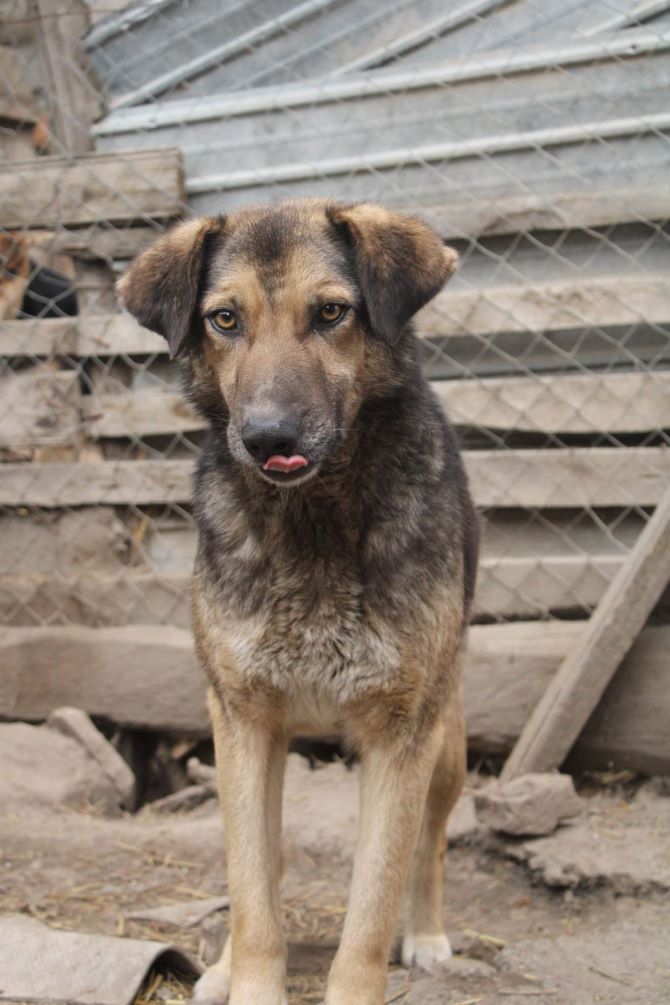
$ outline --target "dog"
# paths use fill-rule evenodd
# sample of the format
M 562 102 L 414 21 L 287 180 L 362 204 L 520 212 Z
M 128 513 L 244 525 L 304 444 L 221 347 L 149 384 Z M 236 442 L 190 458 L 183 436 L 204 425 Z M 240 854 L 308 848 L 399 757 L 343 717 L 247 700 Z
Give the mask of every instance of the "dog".
M 171 355 L 183 360 L 185 390 L 210 427 L 196 473 L 194 502 L 199 538 L 193 585 L 193 620 L 197 651 L 207 675 L 228 866 L 232 930 L 220 960 L 198 980 L 194 1000 L 235 1005 L 284 1005 L 287 958 L 279 902 L 282 781 L 290 738 L 335 735 L 360 759 L 361 815 L 348 914 L 327 983 L 326 1005 L 383 1005 L 387 965 L 405 887 L 409 895 L 401 959 L 429 968 L 451 955 L 443 925 L 442 882 L 446 821 L 462 786 L 467 761 L 458 671 L 477 571 L 477 522 L 454 434 L 419 367 L 419 344 L 410 324 L 414 314 L 437 294 L 457 267 L 457 257 L 424 222 L 371 204 L 346 205 L 319 200 L 298 201 L 181 223 L 138 257 L 118 285 L 124 304 L 142 325 L 166 337 Z

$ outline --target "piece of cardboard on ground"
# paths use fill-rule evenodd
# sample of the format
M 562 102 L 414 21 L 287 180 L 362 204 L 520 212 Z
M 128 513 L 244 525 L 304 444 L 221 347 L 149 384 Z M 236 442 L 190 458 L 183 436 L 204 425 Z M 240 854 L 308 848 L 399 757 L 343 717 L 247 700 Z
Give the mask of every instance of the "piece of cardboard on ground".
M 2 962 L 0 1002 L 26 1001 L 73 1005 L 130 1005 L 152 966 L 159 960 L 189 977 L 196 976 L 202 971 L 197 962 L 174 946 L 158 942 L 63 931 L 52 929 L 35 919 L 24 915 L 7 915 L 0 919 L 0 958 Z
M 163 925 L 178 927 L 192 927 L 198 924 L 211 915 L 228 907 L 230 899 L 226 896 L 170 904 L 152 908 L 142 908 L 127 912 L 124 917 L 128 920 L 149 921 Z

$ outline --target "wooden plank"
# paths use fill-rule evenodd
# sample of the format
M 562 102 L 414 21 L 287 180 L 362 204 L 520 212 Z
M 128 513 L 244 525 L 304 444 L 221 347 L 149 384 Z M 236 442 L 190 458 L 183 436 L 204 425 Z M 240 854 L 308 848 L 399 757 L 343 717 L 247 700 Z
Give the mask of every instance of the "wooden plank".
M 35 110 L 28 104 L 18 100 L 14 100 L 9 96 L 0 94 L 0 122 L 7 123 L 13 126 L 18 125 L 31 125 L 35 123 L 37 119 Z
M 548 333 L 547 337 L 538 340 L 537 333 L 524 330 L 503 334 L 492 340 L 480 335 L 450 333 L 446 345 L 441 335 L 425 339 L 422 348 L 425 365 L 432 378 L 461 377 L 465 373 L 485 377 L 501 374 L 518 375 L 520 358 L 526 371 L 540 373 L 565 369 L 583 372 L 584 368 L 610 370 L 615 366 L 638 366 L 651 367 L 670 362 L 670 345 L 661 325 L 651 326 L 641 325 L 634 332 L 621 326 L 619 336 L 609 331 L 606 336 L 595 330 Z M 14 321 L 3 322 L 0 326 L 0 355 L 12 357 L 105 357 L 119 355 L 167 355 L 167 345 L 161 337 L 142 328 L 128 315 L 119 314 L 110 316 Z
M 670 217 L 670 190 L 665 183 L 665 175 L 639 167 L 640 183 L 635 186 L 623 183 L 618 187 L 602 188 L 569 188 L 571 179 L 565 179 L 562 188 L 549 193 L 510 195 L 508 190 L 492 193 L 483 192 L 468 201 L 457 200 L 447 205 L 437 204 L 412 210 L 422 217 L 447 240 L 546 230 L 586 229 L 616 224 L 665 220 Z M 131 259 L 160 235 L 162 227 L 116 227 L 97 224 L 84 228 L 45 232 L 45 240 L 57 251 L 77 257 L 106 258 L 121 260 Z
M 666 277 L 661 275 L 631 275 L 625 276 L 542 283 L 529 285 L 492 287 L 460 293 L 443 292 L 417 316 L 417 328 L 424 337 L 446 337 L 463 333 L 492 337 L 510 331 L 526 331 L 533 334 L 563 330 L 649 324 L 670 325 L 670 294 Z
M 670 427 L 670 372 L 624 373 L 571 376 L 539 376 L 469 381 L 432 382 L 432 386 L 455 426 L 544 433 L 583 434 L 604 433 L 617 434 L 646 432 Z M 87 435 L 93 438 L 130 437 L 192 432 L 204 429 L 206 425 L 179 392 L 166 389 L 138 389 L 124 393 L 99 393 L 82 399 L 83 412 L 87 422 Z
M 0 165 L 0 227 L 7 229 L 60 227 L 94 223 L 104 219 L 107 223 L 177 217 L 184 208 L 183 178 L 180 153 L 177 149 L 167 148 L 158 150 L 129 151 L 117 154 L 89 154 L 74 158 L 48 157 Z
M 72 704 L 128 727 L 204 735 L 210 730 L 204 702 L 205 682 L 194 653 L 191 632 L 163 625 L 114 628 L 59 627 L 9 628 L 0 629 L 0 717 L 41 721 L 58 705 Z M 522 623 L 472 627 L 464 663 L 464 696 L 469 742 L 472 750 L 498 754 L 505 752 L 515 740 L 533 706 L 583 627 L 579 622 Z M 607 749 L 613 764 L 653 772 L 670 772 L 670 734 L 666 728 L 670 683 L 666 671 L 670 628 L 646 628 L 618 673 L 615 684 L 604 697 L 608 719 Z M 601 759 L 598 739 L 589 728 L 583 738 L 586 750 L 594 746 Z
M 6 580 L 43 575 L 75 579 L 87 570 L 95 569 L 98 574 L 127 571 L 127 562 L 134 549 L 130 531 L 111 508 L 91 507 L 44 513 L 11 512 L 0 514 L 0 548 Z M 3 475 L 0 467 L 0 481 Z
M 153 624 L 166 622 L 181 627 L 190 627 L 188 583 L 196 549 L 196 529 L 186 518 L 161 525 L 142 544 L 149 570 L 127 566 L 125 559 L 129 545 L 128 532 L 110 509 L 88 508 L 47 512 L 38 523 L 34 516 L 5 515 L 0 520 L 0 549 L 11 574 L 0 578 L 0 623 L 19 625 L 74 623 L 89 625 Z M 474 610 L 474 618 L 488 617 L 536 618 L 595 606 L 643 528 L 646 519 L 636 513 L 616 516 L 609 527 L 596 520 L 574 520 L 574 516 L 560 511 L 533 520 L 523 511 L 496 511 L 483 521 L 482 545 Z M 670 610 L 670 595 L 661 602 Z
M 464 333 L 490 338 L 504 333 L 517 332 L 536 338 L 538 333 L 589 328 L 629 327 L 635 325 L 670 325 L 670 291 L 665 275 L 636 275 L 487 288 L 463 292 L 444 292 L 417 316 L 417 329 L 424 339 L 462 337 Z M 141 328 L 128 314 L 5 323 L 0 331 L 0 353 L 7 356 L 64 354 L 73 356 L 166 353 L 167 345 L 162 338 Z
M 524 508 L 654 506 L 661 500 L 670 476 L 670 452 L 662 447 L 636 448 L 571 448 L 551 450 L 538 449 L 465 452 L 464 457 L 476 503 L 483 508 L 503 507 Z M 101 504 L 116 505 L 146 505 L 162 503 L 189 503 L 191 496 L 192 460 L 137 461 L 22 464 L 4 464 L 0 491 L 0 505 L 54 507 Z
M 79 409 L 80 391 L 78 374 L 74 371 L 57 371 L 40 370 L 36 372 L 31 371 L 0 379 L 0 447 L 20 448 L 38 446 L 70 445 L 77 440 L 81 426 Z
M 655 506 L 662 498 L 670 477 L 670 451 L 660 448 L 583 448 L 477 451 L 465 452 L 465 461 L 475 502 L 482 508 L 506 507 L 541 508 L 571 507 L 578 508 L 616 506 Z
M 205 701 L 205 681 L 196 659 L 190 632 L 164 625 L 159 627 L 89 628 L 84 627 L 0 629 L 0 650 L 3 672 L 0 678 L 0 717 L 34 720 L 44 719 L 57 705 L 72 705 L 132 728 L 166 729 L 206 736 L 209 730 Z
M 110 573 L 84 571 L 74 575 L 38 573 L 0 577 L 0 611 L 3 625 L 73 624 L 96 627 L 111 626 L 168 624 L 178 628 L 190 629 L 190 571 L 154 573 L 126 568 Z
M 490 429 L 546 433 L 590 434 L 599 432 L 613 434 L 636 433 L 670 427 L 670 372 L 608 373 L 586 375 L 539 375 L 481 380 L 433 382 L 431 386 L 455 425 Z
M 611 768 L 639 771 L 649 774 L 668 774 L 667 750 L 662 735 L 662 717 L 665 716 L 665 738 L 668 734 L 668 699 L 663 689 L 668 680 L 668 654 L 670 650 L 670 630 L 665 626 L 645 628 L 620 666 L 571 752 L 568 762 L 570 766 L 582 770 L 587 767 L 603 770 Z M 625 716 L 625 737 L 618 727 L 617 718 Z
M 191 481 L 195 463 L 191 461 L 165 459 L 158 461 L 140 461 L 10 464 L 3 465 L 0 486 L 0 505 L 36 506 L 49 508 L 101 504 L 114 505 L 149 505 L 155 503 L 189 503 L 191 496 Z
M 89 26 L 88 8 L 82 0 L 70 0 L 66 9 L 60 0 L 36 0 L 38 19 L 38 38 L 42 59 L 43 86 L 44 96 L 50 112 L 50 130 L 57 143 L 58 151 L 65 154 L 82 154 L 93 146 L 90 130 L 91 123 L 98 118 L 102 108 L 101 98 L 91 82 L 87 80 L 83 56 L 82 40 Z
M 21 54 L 18 48 L 0 45 L 0 65 L 2 69 L 0 76 L 0 120 L 15 124 L 32 124 L 36 122 L 38 117 L 30 90 L 25 81 L 23 71 Z
M 117 437 L 144 437 L 152 435 L 193 432 L 206 428 L 206 424 L 179 392 L 157 389 L 142 389 L 123 393 L 103 392 L 90 396 L 82 401 L 84 415 L 87 422 L 87 435 L 94 439 Z
M 670 488 L 666 488 L 663 498 L 587 624 L 583 633 L 566 657 L 534 710 L 504 767 L 501 778 L 507 780 L 529 772 L 546 771 L 559 768 L 594 710 L 621 662 L 639 633 L 666 585 L 670 574 Z
M 68 576 L 61 573 L 35 573 L 0 577 L 0 621 L 6 625 L 77 624 L 95 626 L 168 623 L 181 628 L 190 628 L 190 572 L 185 566 L 181 571 L 149 572 L 125 568 L 114 573 L 88 572 Z M 623 561 L 623 555 L 609 553 L 592 555 L 483 558 L 479 566 L 473 618 L 536 618 L 595 607 Z
M 580 637 L 585 623 L 555 621 L 471 627 L 464 665 L 464 701 L 470 749 L 500 755 L 510 750 L 564 658 Z M 573 751 L 583 767 L 600 768 L 628 768 L 650 773 L 667 773 L 670 762 L 670 733 L 667 728 L 667 709 L 670 702 L 667 656 L 670 645 L 670 627 L 646 627 L 624 660 L 604 697 L 600 710 L 609 727 L 600 735 L 601 723 L 594 719 L 583 732 Z
M 32 246 L 43 247 L 53 254 L 65 254 L 76 259 L 90 260 L 123 261 L 132 259 L 159 237 L 165 228 L 165 223 L 148 226 L 108 226 L 106 223 L 71 229 L 63 228 L 53 231 L 34 231 L 24 232 L 25 238 Z
M 508 187 L 497 194 L 482 192 L 467 201 L 458 200 L 446 205 L 435 204 L 417 212 L 447 240 L 468 237 L 478 237 L 543 230 L 560 230 L 593 228 L 616 224 L 664 220 L 670 218 L 670 187 L 664 184 L 664 178 L 642 165 L 640 169 L 646 177 L 639 185 L 621 184 L 617 187 L 615 178 L 610 179 L 610 187 L 576 186 L 576 181 L 566 178 L 561 187 L 548 193 L 529 193 L 510 195 Z
M 518 376 L 521 370 L 524 374 L 575 373 L 664 368 L 670 367 L 670 340 L 666 334 L 667 326 L 655 325 L 640 325 L 633 328 L 581 329 L 533 334 L 527 331 L 506 333 L 489 339 L 485 336 L 468 334 L 423 340 L 420 347 L 422 365 L 430 379 L 485 378 L 503 376 Z
M 125 314 L 5 322 L 0 328 L 0 355 L 38 357 L 42 356 L 101 357 L 120 355 L 149 355 L 167 353 L 167 344 L 162 337 L 139 326 L 131 316 Z
M 492 618 L 537 618 L 579 610 L 584 611 L 596 605 L 624 561 L 623 555 L 609 553 L 562 556 L 543 555 L 535 558 L 524 557 L 482 558 L 479 563 L 477 585 L 473 608 L 473 619 Z

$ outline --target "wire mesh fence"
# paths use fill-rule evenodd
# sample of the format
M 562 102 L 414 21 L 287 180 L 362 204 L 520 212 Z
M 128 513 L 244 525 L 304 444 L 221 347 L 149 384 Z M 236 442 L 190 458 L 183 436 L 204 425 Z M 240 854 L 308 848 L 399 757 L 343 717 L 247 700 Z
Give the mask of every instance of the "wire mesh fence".
M 459 275 L 417 319 L 425 369 L 459 432 L 485 535 L 474 619 L 489 622 L 584 617 L 595 607 L 670 481 L 670 310 L 668 217 L 670 208 L 670 2 L 615 0 L 387 0 L 237 0 L 155 0 L 127 5 L 103 0 L 17 0 L 0 8 L 0 283 L 2 572 L 1 619 L 9 625 L 189 625 L 188 580 L 196 541 L 189 505 L 191 471 L 203 437 L 202 422 L 181 399 L 166 344 L 120 311 L 113 283 L 130 258 L 174 220 L 189 214 L 223 213 L 242 204 L 316 195 L 347 201 L 374 200 L 422 216 L 461 254 Z

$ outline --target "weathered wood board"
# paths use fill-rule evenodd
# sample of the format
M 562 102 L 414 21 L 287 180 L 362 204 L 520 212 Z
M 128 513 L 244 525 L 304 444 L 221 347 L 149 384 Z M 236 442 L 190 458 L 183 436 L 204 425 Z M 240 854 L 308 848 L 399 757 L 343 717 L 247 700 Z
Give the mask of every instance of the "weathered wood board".
M 196 528 L 185 519 L 157 523 L 141 546 L 146 566 L 128 566 L 129 533 L 110 509 L 84 509 L 45 513 L 38 524 L 33 516 L 6 515 L 0 519 L 0 551 L 11 574 L 0 578 L 0 623 L 15 625 L 63 624 L 108 625 L 168 623 L 185 628 L 190 626 L 189 580 L 196 550 Z M 522 511 L 493 511 L 483 523 L 481 556 L 474 607 L 474 618 L 532 618 L 594 607 L 644 527 L 645 519 L 638 514 L 618 515 L 610 526 L 594 519 L 575 522 L 574 517 L 560 511 L 534 518 Z M 670 610 L 670 595 L 666 594 L 663 607 Z
M 609 506 L 654 506 L 661 500 L 670 476 L 670 451 L 660 447 L 632 448 L 570 448 L 546 450 L 467 451 L 464 457 L 475 501 L 479 507 L 539 508 Z M 194 466 L 192 461 L 164 459 L 159 461 L 77 462 L 72 463 L 4 464 L 0 491 L 0 505 L 54 507 L 102 504 L 117 505 L 148 505 L 156 503 L 189 503 L 191 496 L 191 482 Z
M 38 14 L 37 35 L 42 67 L 44 96 L 49 112 L 50 128 L 57 141 L 59 152 L 71 155 L 84 153 L 92 148 L 90 125 L 100 115 L 103 105 L 101 98 L 92 82 L 88 80 L 81 41 L 89 24 L 88 7 L 82 0 L 70 0 L 65 8 L 59 0 L 36 0 L 35 7 Z
M 582 374 L 585 368 L 610 370 L 614 367 L 648 367 L 670 364 L 670 348 L 665 326 L 640 324 L 631 334 L 630 328 L 621 327 L 614 332 L 595 329 L 548 332 L 540 339 L 535 333 L 524 330 L 494 336 L 451 334 L 444 338 L 424 339 L 421 344 L 426 370 L 434 379 L 461 378 L 464 373 L 478 377 L 518 375 L 520 358 L 526 373 L 552 373 L 558 371 L 575 371 Z M 0 355 L 19 357 L 47 357 L 51 356 L 88 357 L 167 355 L 167 343 L 159 336 L 142 329 L 128 316 L 121 314 L 98 318 L 75 318 L 4 322 L 0 327 Z
M 432 382 L 433 390 L 457 427 L 478 427 L 492 430 L 566 434 L 617 434 L 646 432 L 670 427 L 670 372 L 560 376 L 554 375 L 497 379 Z M 124 394 L 101 393 L 81 399 L 88 437 L 95 438 L 144 436 L 197 431 L 205 428 L 205 423 L 177 391 L 156 389 L 137 389 Z
M 50 710 L 61 705 L 72 705 L 131 727 L 178 730 L 203 734 L 208 733 L 208 719 L 205 703 L 205 679 L 196 661 L 190 632 L 166 626 L 132 627 L 119 628 L 77 628 L 0 629 L 0 650 L 3 672 L 0 676 L 0 716 L 32 720 L 46 718 Z
M 190 632 L 167 626 L 116 628 L 5 628 L 0 631 L 0 717 L 40 721 L 57 705 L 72 704 L 126 726 L 203 735 L 210 731 L 205 706 L 205 680 L 196 660 Z M 579 622 L 523 623 L 472 627 L 464 667 L 464 693 L 469 742 L 472 749 L 499 755 L 509 749 L 565 654 L 581 630 Z M 668 683 L 665 660 L 670 643 L 670 628 L 647 628 L 631 651 L 604 698 L 602 709 L 610 725 L 603 741 L 587 728 L 583 738 L 586 749 L 599 761 L 606 757 L 616 765 L 645 771 L 666 772 L 670 771 L 670 734 L 667 729 Z
M 473 749 L 502 754 L 511 748 L 563 659 L 580 635 L 584 623 L 554 621 L 471 627 L 464 669 L 464 694 L 469 743 Z M 577 742 L 574 754 L 579 757 L 584 743 L 584 762 L 591 767 L 629 768 L 651 773 L 669 771 L 670 733 L 667 722 L 668 694 L 667 655 L 670 645 L 670 627 L 649 627 L 644 629 L 617 672 L 600 705 L 599 718 L 589 723 Z M 609 728 L 600 734 L 600 724 L 606 720 Z
M 128 226 L 124 223 L 116 224 L 99 223 L 69 229 L 65 226 L 53 231 L 33 230 L 23 234 L 33 245 L 45 247 L 53 254 L 65 254 L 75 259 L 113 261 L 117 260 L 124 261 L 131 259 L 158 238 L 163 231 L 172 221 L 162 218 L 161 222 L 153 221 L 151 225 Z
M 664 448 L 615 448 L 577 448 L 489 451 L 474 451 L 465 453 L 465 461 L 475 502 L 483 508 L 499 507 L 546 508 L 567 507 L 580 508 L 602 506 L 654 506 L 662 499 L 670 477 L 670 452 Z
M 71 445 L 79 438 L 81 424 L 79 376 L 75 371 L 54 371 L 39 369 L 0 379 L 0 447 L 18 448 L 39 446 Z
M 206 424 L 179 392 L 168 390 L 141 389 L 130 391 L 126 394 L 109 392 L 102 392 L 90 396 L 82 402 L 88 436 L 94 439 L 135 436 L 140 437 L 165 434 L 190 432 L 204 429 Z
M 5 586 L 8 590 L 13 579 L 30 578 L 34 575 L 74 580 L 89 570 L 103 576 L 116 572 L 127 574 L 132 542 L 129 531 L 111 508 L 97 507 L 41 512 L 11 511 L 0 515 L 0 549 Z M 20 601 L 22 593 L 14 594 L 15 602 Z
M 5 229 L 58 227 L 89 224 L 102 220 L 109 222 L 172 218 L 180 215 L 184 206 L 183 176 L 180 153 L 177 149 L 167 148 L 158 150 L 127 151 L 119 154 L 90 154 L 74 158 L 46 157 L 0 165 L 0 226 Z
M 17 125 L 32 125 L 36 121 L 37 115 L 35 109 L 29 103 L 19 100 L 15 100 L 10 96 L 6 94 L 0 93 L 0 123 L 8 123 L 14 127 Z M 0 53 L 0 59 L 2 59 L 2 53 Z
M 32 356 L 104 357 L 114 355 L 148 355 L 167 352 L 167 344 L 162 337 L 139 326 L 131 316 L 126 314 L 5 322 L 0 328 L 0 354 L 8 356 Z
M 580 189 L 578 179 L 568 177 L 549 192 L 511 195 L 508 188 L 503 187 L 496 193 L 479 193 L 466 200 L 455 199 L 452 203 L 430 205 L 416 211 L 447 240 L 465 237 L 480 237 L 537 231 L 579 230 L 646 221 L 664 220 L 670 218 L 670 195 L 663 173 L 641 164 L 638 174 L 638 184 L 632 184 L 623 178 L 617 181 L 615 167 L 608 186 L 588 186 L 585 178 Z
M 670 371 L 636 373 L 597 373 L 589 375 L 542 375 L 442 382 L 433 382 L 432 386 L 455 426 L 478 426 L 495 430 L 515 430 L 528 432 L 578 434 L 608 433 L 614 435 L 670 428 Z
M 0 44 L 0 65 L 2 69 L 0 76 L 0 121 L 6 121 L 13 125 L 20 124 L 32 124 L 37 120 L 38 114 L 33 102 L 33 97 L 24 77 L 21 54 L 18 48 Z
M 484 557 L 480 560 L 472 618 L 536 618 L 559 613 L 591 608 L 597 604 L 623 562 L 623 556 L 615 553 L 587 554 L 580 555 L 542 555 L 534 558 L 509 556 L 502 558 Z
M 147 505 L 158 502 L 173 503 L 187 503 L 190 499 L 194 462 L 166 459 L 157 461 L 78 462 L 71 463 L 3 464 L 0 486 L 0 505 L 54 507 L 93 505 L 97 503 L 112 505 Z
M 646 622 L 670 578 L 670 479 L 664 496 L 612 581 L 574 646 L 568 653 L 529 718 L 503 769 L 501 779 L 508 780 L 527 773 L 549 771 L 560 768 L 581 731 L 594 711 L 623 658 Z
M 0 621 L 7 625 L 74 624 L 97 626 L 168 623 L 186 629 L 191 625 L 189 570 L 185 567 L 179 572 L 150 572 L 125 569 L 109 574 L 89 571 L 75 576 L 36 573 L 0 577 Z M 537 618 L 547 614 L 594 607 L 623 562 L 623 555 L 609 553 L 591 555 L 489 558 L 484 557 L 480 563 L 473 613 L 473 618 L 492 617 Z
M 665 275 L 634 275 L 564 282 L 552 282 L 518 286 L 491 287 L 464 292 L 445 291 L 417 316 L 417 330 L 425 339 L 457 337 L 465 334 L 492 338 L 502 333 L 517 332 L 534 340 L 538 332 L 645 325 L 670 326 L 670 292 Z M 167 344 L 161 337 L 140 327 L 130 315 L 120 314 L 73 318 L 10 322 L 0 328 L 0 354 L 10 356 L 70 355 L 74 356 L 167 353 Z
M 663 174 L 641 165 L 637 171 L 634 185 L 624 177 L 618 179 L 614 168 L 609 187 L 577 188 L 578 180 L 567 176 L 555 190 L 545 193 L 510 195 L 506 187 L 494 193 L 480 193 L 476 197 L 411 209 L 438 231 L 446 241 L 466 237 L 481 237 L 522 232 L 595 228 L 616 224 L 663 220 L 670 217 L 670 193 Z M 126 261 L 131 259 L 160 235 L 162 226 L 156 222 L 151 226 L 137 226 L 98 224 L 43 233 L 41 240 L 55 253 L 64 253 L 76 258 Z
M 619 768 L 630 768 L 648 773 L 668 774 L 667 752 L 664 748 L 662 717 L 665 716 L 665 737 L 670 736 L 669 705 L 664 689 L 668 679 L 668 654 L 670 650 L 670 635 L 667 627 L 652 627 L 643 630 L 619 668 L 583 731 L 568 760 L 568 768 L 594 766 L 605 769 L 612 764 Z M 625 707 L 626 741 L 621 744 L 618 717 Z M 661 714 L 659 721 L 661 732 L 656 736 L 654 725 L 656 714 L 652 708 L 655 704 Z
M 509 331 L 526 331 L 530 334 L 563 330 L 651 324 L 666 325 L 670 323 L 670 295 L 666 276 L 629 275 L 622 277 L 541 283 L 525 286 L 488 287 L 481 290 L 442 293 L 417 315 L 417 329 L 424 337 L 447 336 L 464 333 L 491 337 Z

